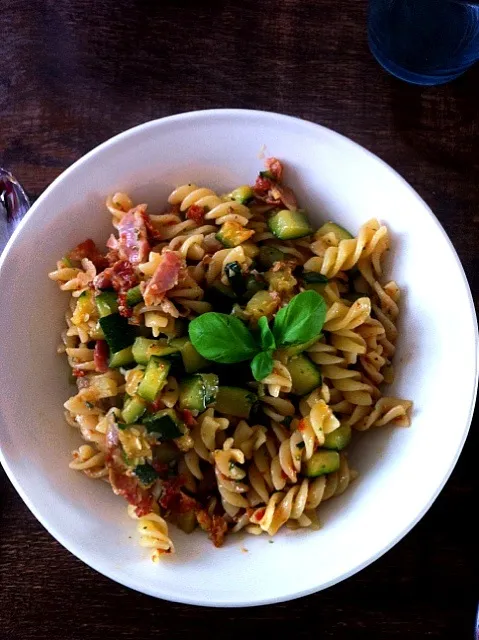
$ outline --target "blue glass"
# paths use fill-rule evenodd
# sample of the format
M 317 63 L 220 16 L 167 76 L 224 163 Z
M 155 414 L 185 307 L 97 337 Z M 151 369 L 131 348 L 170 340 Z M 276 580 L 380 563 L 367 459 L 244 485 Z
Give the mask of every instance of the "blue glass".
M 424 85 L 434 85 L 447 82 L 459 76 L 479 58 L 479 2 L 466 2 L 459 0 L 370 0 L 369 6 L 368 27 L 369 46 L 376 59 L 387 71 L 408 82 Z

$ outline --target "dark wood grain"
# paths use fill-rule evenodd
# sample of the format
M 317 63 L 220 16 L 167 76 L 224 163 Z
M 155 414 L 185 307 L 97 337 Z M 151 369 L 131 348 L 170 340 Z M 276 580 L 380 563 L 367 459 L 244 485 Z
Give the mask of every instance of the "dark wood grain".
M 474 69 L 452 84 L 434 89 L 408 86 L 383 73 L 369 54 L 365 36 L 366 0 L 262 0 L 187 2 L 183 0 L 0 0 L 0 164 L 14 171 L 34 199 L 66 167 L 97 144 L 128 127 L 175 112 L 214 107 L 242 107 L 280 111 L 324 124 L 363 144 L 399 171 L 432 207 L 452 239 L 468 274 L 475 298 L 479 295 L 479 260 L 477 252 L 479 229 L 479 69 Z M 294 623 L 294 638 L 456 640 L 472 638 L 476 591 L 476 538 L 473 475 L 476 471 L 477 419 L 455 472 L 429 513 L 401 543 L 370 567 L 338 586 L 295 602 L 246 610 L 214 610 L 171 604 L 132 592 L 95 573 L 63 549 L 36 521 L 0 471 L 0 637 L 9 640 L 46 640 L 167 638 L 172 640 L 201 635 L 233 639 L 281 633 L 287 620 Z M 424 452 L 425 474 L 430 452 Z

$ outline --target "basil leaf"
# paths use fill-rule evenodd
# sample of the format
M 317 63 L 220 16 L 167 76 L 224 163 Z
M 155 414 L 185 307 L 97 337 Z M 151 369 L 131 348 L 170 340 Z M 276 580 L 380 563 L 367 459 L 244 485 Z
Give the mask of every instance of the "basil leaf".
M 278 346 L 298 344 L 307 342 L 320 334 L 324 323 L 327 311 L 327 306 L 322 296 L 312 290 L 309 290 L 296 295 L 287 306 L 282 308 L 276 315 L 273 328 L 273 333 Z
M 260 330 L 260 334 L 261 344 L 263 350 L 273 350 L 276 348 L 276 344 L 274 336 L 269 326 L 267 318 L 263 315 L 258 322 L 258 326 Z
M 259 350 L 252 335 L 242 321 L 233 316 L 214 312 L 209 312 L 196 317 L 189 325 L 189 337 L 196 350 L 205 358 L 220 363 L 229 364 L 252 359 Z
M 273 369 L 273 359 L 270 351 L 264 351 L 257 354 L 253 359 L 251 363 L 251 368 L 254 378 L 258 381 L 262 380 L 269 375 L 270 375 Z

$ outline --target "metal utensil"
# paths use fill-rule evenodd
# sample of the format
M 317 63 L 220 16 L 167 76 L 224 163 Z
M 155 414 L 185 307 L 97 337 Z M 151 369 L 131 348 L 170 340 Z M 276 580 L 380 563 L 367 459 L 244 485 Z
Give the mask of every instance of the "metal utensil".
M 3 250 L 16 227 L 30 207 L 30 202 L 28 197 L 22 186 L 10 172 L 0 167 L 0 252 Z

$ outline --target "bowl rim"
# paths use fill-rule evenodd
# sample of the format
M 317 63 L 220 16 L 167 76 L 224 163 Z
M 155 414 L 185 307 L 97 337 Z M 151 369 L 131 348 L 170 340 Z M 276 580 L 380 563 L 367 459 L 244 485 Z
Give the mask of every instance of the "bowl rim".
M 147 584 L 138 585 L 136 582 L 117 577 L 114 570 L 101 568 L 88 559 L 88 555 L 64 538 L 62 533 L 45 518 L 38 513 L 36 508 L 17 480 L 1 448 L 0 449 L 0 461 L 8 478 L 28 508 L 45 529 L 66 549 L 92 569 L 123 586 L 153 597 L 189 605 L 228 608 L 260 606 L 284 602 L 304 597 L 326 589 L 352 576 L 373 563 L 393 547 L 412 530 L 427 512 L 435 501 L 449 479 L 462 451 L 471 425 L 477 393 L 479 371 L 478 367 L 479 341 L 478 322 L 472 295 L 464 269 L 455 248 L 443 227 L 429 206 L 405 179 L 393 168 L 378 156 L 350 138 L 326 126 L 297 117 L 264 110 L 228 108 L 215 108 L 211 109 L 182 112 L 148 121 L 125 130 L 107 139 L 82 156 L 61 173 L 41 194 L 15 229 L 0 256 L 0 274 L 11 249 L 23 227 L 36 213 L 50 193 L 68 176 L 92 157 L 120 141 L 134 136 L 141 131 L 153 129 L 159 125 L 197 119 L 208 119 L 220 117 L 263 118 L 292 123 L 317 134 L 318 129 L 325 135 L 331 136 L 365 154 L 391 172 L 396 178 L 424 208 L 426 213 L 448 244 L 457 265 L 467 292 L 474 330 L 475 351 L 474 370 L 474 388 L 470 403 L 467 424 L 461 441 L 440 484 L 413 520 L 399 532 L 388 544 L 384 545 L 368 558 L 341 575 L 330 580 L 322 586 L 305 589 L 279 597 L 267 597 L 253 601 L 246 599 L 232 603 L 221 601 L 205 601 L 194 597 L 172 596 L 152 588 Z

